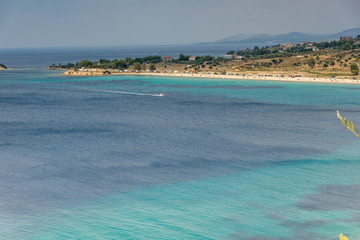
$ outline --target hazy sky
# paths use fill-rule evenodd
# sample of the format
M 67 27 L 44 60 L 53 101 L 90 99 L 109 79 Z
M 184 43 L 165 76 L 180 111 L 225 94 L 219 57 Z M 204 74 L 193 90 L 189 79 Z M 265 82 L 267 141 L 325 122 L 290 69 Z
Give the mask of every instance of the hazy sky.
M 17 47 L 113 45 L 137 45 L 191 43 L 216 40 L 241 33 L 252 34 L 261 33 L 276 34 L 296 31 L 312 33 L 333 33 L 354 27 L 360 27 L 360 0 L 0 0 L 0 48 Z

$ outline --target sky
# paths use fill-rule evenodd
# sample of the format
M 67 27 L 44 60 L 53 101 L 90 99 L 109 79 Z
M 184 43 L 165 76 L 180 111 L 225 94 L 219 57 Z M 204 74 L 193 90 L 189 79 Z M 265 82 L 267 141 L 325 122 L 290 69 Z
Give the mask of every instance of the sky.
M 141 45 L 182 44 L 213 41 L 238 34 L 278 34 L 292 32 L 319 33 L 335 33 L 351 28 L 360 27 L 360 0 L 0 0 L 0 48 L 46 47 L 55 46 L 108 46 Z

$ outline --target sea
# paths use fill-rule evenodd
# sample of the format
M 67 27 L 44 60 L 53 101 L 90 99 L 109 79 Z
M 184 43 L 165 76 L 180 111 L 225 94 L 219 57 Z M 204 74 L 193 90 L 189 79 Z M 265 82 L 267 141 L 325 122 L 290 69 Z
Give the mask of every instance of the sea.
M 336 111 L 360 126 L 360 85 L 195 78 L 133 75 L 76 77 L 62 76 L 60 71 L 45 69 L 53 63 L 65 63 L 86 59 L 134 57 L 154 54 L 177 56 L 181 53 L 196 55 L 221 55 L 232 48 L 224 46 L 209 51 L 210 46 L 169 46 L 134 47 L 7 49 L 0 50 L 0 62 L 12 69 L 0 72 L 0 239 L 195 239 L 248 239 L 265 240 L 336 239 L 342 233 L 351 240 L 360 239 L 360 140 L 342 125 L 336 115 Z

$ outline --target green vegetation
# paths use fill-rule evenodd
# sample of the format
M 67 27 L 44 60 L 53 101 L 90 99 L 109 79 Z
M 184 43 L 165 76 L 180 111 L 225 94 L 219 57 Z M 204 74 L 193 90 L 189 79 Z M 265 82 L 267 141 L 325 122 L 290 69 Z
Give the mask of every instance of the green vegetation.
M 67 69 L 74 68 L 75 66 L 75 64 L 69 63 L 65 64 L 67 65 L 63 65 L 60 63 L 57 65 L 53 64 L 50 66 L 48 67 L 53 68 L 62 68 Z
M 124 69 L 128 67 L 128 66 L 127 62 L 123 60 L 119 60 L 115 59 L 111 64 L 111 68 L 116 69 Z
M 317 49 L 322 50 L 346 50 L 344 51 L 355 49 L 360 49 L 360 35 L 355 38 L 351 40 L 345 41 L 338 40 L 340 41 L 322 42 L 316 43 L 316 42 L 300 44 L 282 45 L 276 45 L 271 47 L 267 46 L 261 48 L 255 45 L 254 49 L 250 49 L 240 50 L 236 52 L 234 51 L 228 51 L 227 54 L 232 55 L 242 56 L 246 59 L 259 59 L 270 58 L 287 57 L 294 56 L 300 54 L 306 53 L 310 53 Z M 316 56 L 316 60 L 319 60 L 319 56 Z
M 153 63 L 150 64 L 150 69 L 151 71 L 155 71 L 156 69 L 156 65 Z
M 196 55 L 195 60 L 189 60 L 190 58 L 190 56 L 185 56 L 184 54 L 180 54 L 178 59 L 173 59 L 173 63 L 187 64 L 195 66 L 199 66 L 205 64 L 203 63 L 214 61 L 212 60 L 219 61 L 224 61 L 224 59 L 220 57 L 218 58 L 213 57 L 209 55 L 203 56 L 197 56 Z
M 351 73 L 356 74 L 354 75 L 358 75 L 359 71 L 359 68 L 357 64 L 356 63 L 352 63 L 350 66 Z
M 141 70 L 141 66 L 140 62 L 136 62 L 133 64 L 134 70 L 139 71 Z
M 93 62 L 89 60 L 84 60 L 80 61 L 75 64 L 69 63 L 65 65 L 61 64 L 53 64 L 49 67 L 51 68 L 74 69 L 89 68 L 116 69 L 124 70 L 131 68 L 137 71 L 149 69 L 149 70 L 154 71 L 157 69 L 156 64 L 164 63 L 161 56 L 146 56 L 148 57 L 137 58 L 133 59 L 133 58 L 128 57 L 124 59 L 117 59 L 111 60 L 100 58 L 98 62 Z M 201 68 L 205 69 L 206 65 L 210 65 L 211 68 L 230 60 L 225 59 L 222 57 L 215 58 L 215 57 L 209 55 L 203 56 L 196 56 L 194 60 L 190 60 L 190 56 L 185 56 L 184 54 L 180 54 L 178 59 L 172 59 L 171 63 L 167 62 L 168 65 L 173 63 L 178 64 L 184 64 L 191 65 L 192 68 L 199 70 Z M 168 66 L 164 65 L 162 66 L 165 68 Z
M 0 67 L 6 69 L 8 68 L 3 64 L 0 64 Z
M 314 68 L 316 62 L 315 62 L 314 58 L 310 58 L 308 62 L 308 65 L 312 68 Z
M 100 58 L 98 62 L 93 62 L 89 60 L 83 60 L 75 64 L 69 63 L 65 65 L 60 64 L 56 65 L 54 64 L 49 67 L 51 68 L 57 68 L 70 69 L 75 68 L 73 69 L 86 68 L 92 68 L 113 69 L 128 69 L 128 68 L 136 63 L 136 65 L 137 69 L 140 63 L 140 65 L 145 64 L 154 64 L 162 62 L 162 57 L 160 56 L 146 56 L 148 57 L 139 58 L 135 58 L 135 59 L 128 57 L 125 59 L 117 59 L 111 60 Z
M 345 40 L 314 43 L 316 42 L 302 42 L 300 45 L 295 43 L 263 47 L 256 46 L 252 49 L 248 49 L 236 51 L 227 51 L 228 54 L 234 53 L 233 56 L 234 61 L 228 66 L 233 70 L 242 72 L 249 71 L 267 71 L 285 74 L 288 73 L 292 76 L 295 72 L 313 77 L 346 76 L 351 75 L 351 69 L 355 75 L 357 71 L 354 63 L 358 65 L 360 62 L 360 35 L 355 38 L 350 40 Z M 354 66 L 350 69 L 349 66 Z M 267 63 L 271 61 L 272 64 Z
M 357 37 L 351 40 L 345 41 L 340 41 L 342 40 L 337 41 L 325 42 L 313 43 L 314 46 L 322 50 L 329 49 L 348 50 L 360 48 L 360 44 L 359 43 L 360 38 L 358 35 Z
M 76 65 L 76 67 L 80 68 L 83 67 L 93 67 L 94 63 L 92 61 L 86 60 L 85 60 L 78 62 Z
M 178 60 L 181 62 L 189 61 L 189 57 L 191 56 L 185 56 L 184 54 L 180 54 Z

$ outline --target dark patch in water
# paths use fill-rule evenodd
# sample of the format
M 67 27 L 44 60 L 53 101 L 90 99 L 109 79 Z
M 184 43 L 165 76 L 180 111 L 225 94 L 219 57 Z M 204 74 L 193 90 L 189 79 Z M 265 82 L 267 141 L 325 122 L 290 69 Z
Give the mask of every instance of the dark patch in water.
M 319 89 L 319 91 L 326 92 L 333 92 L 337 90 L 333 89 Z M 320 95 L 323 96 L 325 95 Z
M 318 192 L 313 194 L 308 194 L 302 201 L 297 204 L 301 208 L 307 210 L 319 210 L 323 211 L 344 210 L 360 210 L 360 184 L 356 185 L 327 185 L 318 187 Z
M 200 86 L 192 85 L 175 85 L 159 84 L 155 84 L 153 85 L 148 85 L 151 87 L 159 87 L 174 88 L 196 88 Z
M 284 237 L 272 237 L 264 235 L 249 236 L 244 233 L 245 232 L 239 231 L 233 234 L 228 235 L 226 239 L 238 239 L 236 240 L 244 239 L 249 240 L 247 239 L 254 240 L 289 240 L 310 239 L 322 239 L 324 238 L 315 233 L 306 231 L 314 227 L 321 226 L 322 226 L 328 222 L 322 221 L 311 221 L 303 223 L 299 223 L 293 222 L 288 221 L 281 224 L 282 225 L 290 228 L 292 233 L 290 236 Z
M 277 220 L 285 218 L 285 216 L 281 214 L 274 212 L 270 213 L 267 213 L 266 216 L 267 217 L 270 219 Z
M 284 89 L 284 87 L 280 86 L 248 86 L 230 85 L 224 85 L 220 86 L 205 86 L 202 88 L 215 88 L 232 89 L 246 90 L 251 89 Z
M 263 205 L 259 203 L 253 202 L 249 202 L 247 205 L 253 208 L 262 209 L 266 208 L 263 206 L 265 205 Z
M 178 104 L 183 105 L 203 105 L 222 106 L 226 106 L 226 108 L 232 107 L 251 106 L 274 106 L 279 105 L 281 104 L 276 104 L 261 102 L 253 101 L 244 99 L 244 100 L 228 102 L 227 101 L 223 102 L 208 102 L 192 100 L 185 100 L 178 102 Z
M 360 88 L 353 88 L 347 87 L 343 89 L 350 90 L 360 90 Z
M 143 84 L 147 84 L 151 82 L 140 80 L 106 80 L 104 81 L 74 81 L 66 82 L 67 84 L 70 83 L 78 85 L 95 86 L 111 84 L 115 84 L 129 86 Z
M 164 161 L 160 162 L 160 161 L 153 162 L 150 166 L 156 168 L 176 167 L 185 168 L 200 168 L 206 166 L 210 166 L 219 165 L 220 163 L 220 161 L 216 161 L 208 159 L 199 158 L 195 158 L 193 159 L 172 161 Z
M 225 85 L 213 86 L 195 85 L 172 85 L 162 84 L 159 84 L 155 85 L 151 85 L 151 87 L 157 87 L 176 88 L 195 88 L 214 89 L 232 89 L 236 90 L 236 89 L 240 90 L 257 89 L 282 89 L 285 87 L 279 86 L 250 86 L 232 85 Z
M 0 143 L 0 147 L 7 147 L 13 145 L 12 143 Z
M 283 221 L 281 224 L 281 225 L 294 228 L 304 229 L 309 228 L 322 226 L 328 223 L 329 223 L 329 221 L 317 220 L 313 220 L 311 221 L 301 222 L 287 221 Z
M 35 129 L 29 130 L 28 133 L 34 135 L 54 134 L 91 134 L 108 133 L 112 133 L 113 131 L 103 128 L 37 128 Z
M 290 237 L 272 237 L 264 235 L 257 235 L 249 236 L 245 233 L 243 231 L 239 231 L 239 232 L 234 233 L 227 236 L 223 239 L 240 240 L 299 240 L 296 238 Z M 317 238 L 310 238 L 313 239 L 319 239 Z M 309 238 L 304 238 L 307 239 L 311 239 Z

